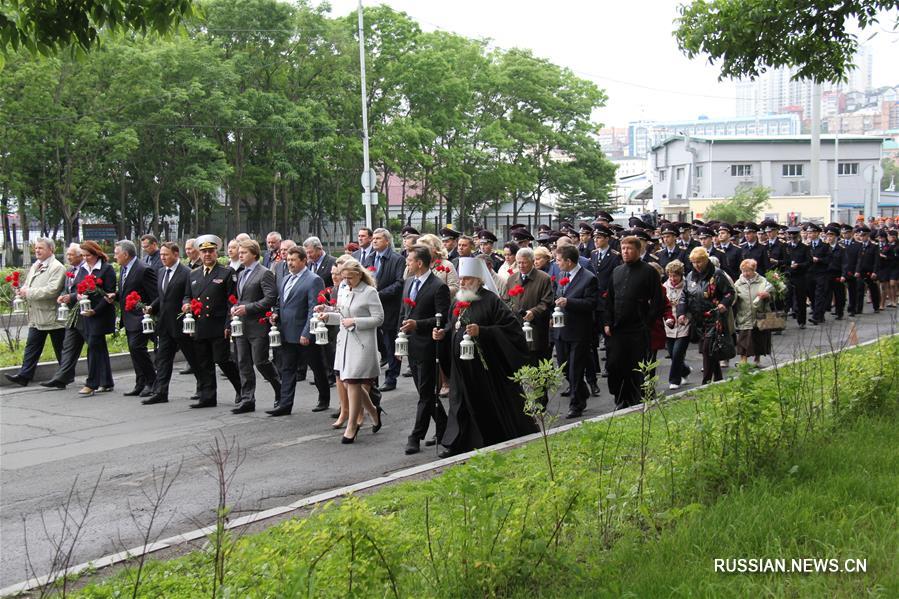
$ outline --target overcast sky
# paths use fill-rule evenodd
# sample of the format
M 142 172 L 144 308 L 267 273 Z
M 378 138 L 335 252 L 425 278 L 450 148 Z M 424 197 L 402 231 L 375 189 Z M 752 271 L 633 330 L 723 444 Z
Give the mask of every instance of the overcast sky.
M 693 119 L 699 116 L 726 117 L 735 115 L 735 85 L 729 81 L 717 82 L 718 68 L 701 59 L 690 60 L 680 53 L 671 33 L 679 2 L 668 0 L 633 0 L 622 2 L 600 2 L 583 0 L 363 0 L 366 6 L 386 4 L 413 17 L 424 30 L 444 29 L 470 37 L 489 38 L 499 48 L 524 47 L 595 82 L 609 95 L 607 106 L 598 112 L 597 118 L 606 125 L 624 127 L 628 121 L 642 119 L 658 120 Z M 899 34 L 884 31 L 895 21 L 894 17 L 882 19 L 882 25 L 868 32 L 878 34 L 870 43 L 874 51 L 873 80 L 874 86 L 899 84 Z M 333 16 L 345 15 L 356 8 L 358 0 L 331 0 Z

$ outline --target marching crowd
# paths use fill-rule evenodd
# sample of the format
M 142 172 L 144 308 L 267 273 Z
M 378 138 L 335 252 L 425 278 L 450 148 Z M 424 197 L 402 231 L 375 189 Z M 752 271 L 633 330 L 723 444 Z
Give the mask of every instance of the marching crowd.
M 367 415 L 376 434 L 382 425 L 381 394 L 395 390 L 399 376 L 411 376 L 419 395 L 416 416 L 404 450 L 408 455 L 439 442 L 443 457 L 536 431 L 534 421 L 524 414 L 521 387 L 510 378 L 520 367 L 553 357 L 565 368 L 569 418 L 580 417 L 604 377 L 619 409 L 640 403 L 643 379 L 661 349 L 670 357 L 669 389 L 677 389 L 692 373 L 684 359 L 692 342 L 702 355 L 702 383 L 721 379 L 731 359 L 758 364 L 791 316 L 800 327 L 863 313 L 868 295 L 874 312 L 896 307 L 899 290 L 899 252 L 896 223 L 888 218 L 875 223 L 786 226 L 773 222 L 648 222 L 632 216 L 626 229 L 602 211 L 592 222 L 560 223 L 559 230 L 512 225 L 501 249 L 493 232 L 479 228 L 470 236 L 447 226 L 436 236 L 404 227 L 400 252 L 389 230 L 362 228 L 340 257 L 330 255 L 316 236 L 299 244 L 272 231 L 263 247 L 244 233 L 226 244 L 213 234 L 187 240 L 183 246 L 144 234 L 138 247 L 128 239 L 115 243 L 112 262 L 98 243 L 90 240 L 68 246 L 64 265 L 54 257 L 55 241 L 40 237 L 34 244 L 35 261 L 26 274 L 9 276 L 15 291 L 14 309 L 27 312 L 28 333 L 22 367 L 7 379 L 24 387 L 31 381 L 48 336 L 60 365 L 43 387 L 64 389 L 74 381 L 78 357 L 87 345 L 88 377 L 78 393 L 86 397 L 114 390 L 106 335 L 124 330 L 137 382 L 125 396 L 140 396 L 142 405 L 167 404 L 176 353 L 180 350 L 197 382 L 191 408 L 214 408 L 219 400 L 216 365 L 234 390 L 234 414 L 256 411 L 257 372 L 275 392 L 270 417 L 290 415 L 297 386 L 311 371 L 318 398 L 314 412 L 329 411 L 332 387 L 338 392 L 334 428 L 343 430 L 342 443 L 353 443 Z M 427 437 L 433 420 L 436 434 Z

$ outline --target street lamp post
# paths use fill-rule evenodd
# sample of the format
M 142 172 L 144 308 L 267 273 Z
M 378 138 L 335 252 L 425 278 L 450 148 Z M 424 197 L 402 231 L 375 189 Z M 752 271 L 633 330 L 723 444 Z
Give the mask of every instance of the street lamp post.
M 358 27 L 360 62 L 362 119 L 363 133 L 363 162 L 364 162 L 362 183 L 364 188 L 363 200 L 365 207 L 366 227 L 371 228 L 372 224 L 371 189 L 370 165 L 368 123 L 365 63 L 365 49 L 363 25 L 363 9 L 362 0 L 358 2 Z

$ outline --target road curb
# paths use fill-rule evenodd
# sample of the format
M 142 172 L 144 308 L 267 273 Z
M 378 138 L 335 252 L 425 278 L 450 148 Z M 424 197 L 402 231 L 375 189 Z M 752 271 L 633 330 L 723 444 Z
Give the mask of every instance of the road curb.
M 346 496 L 358 492 L 372 489 L 465 462 L 478 455 L 514 448 L 541 438 L 543 434 L 538 432 L 474 451 L 400 470 L 393 473 L 309 496 L 287 505 L 264 510 L 235 519 L 226 526 L 227 530 L 235 529 Z M 118 564 L 133 558 L 170 548 L 206 537 L 215 531 L 215 526 L 211 525 L 147 544 L 72 566 L 65 571 L 66 576 L 77 575 L 88 570 L 97 570 Z M 641 404 L 621 410 L 617 410 L 554 428 L 547 432 L 548 436 L 559 434 L 590 423 L 599 422 L 641 411 L 645 407 Z M 839 347 L 831 351 L 805 355 L 757 370 L 763 372 L 785 367 L 800 361 L 828 356 L 855 347 L 864 347 L 899 334 L 892 333 L 848 347 Z M 0 589 L 0 597 L 13 596 L 32 590 L 59 578 L 63 575 L 51 573 Z M 726 383 L 735 377 L 730 377 L 719 381 L 665 396 L 665 400 L 675 400 L 699 390 Z M 128 353 L 118 355 L 128 357 Z

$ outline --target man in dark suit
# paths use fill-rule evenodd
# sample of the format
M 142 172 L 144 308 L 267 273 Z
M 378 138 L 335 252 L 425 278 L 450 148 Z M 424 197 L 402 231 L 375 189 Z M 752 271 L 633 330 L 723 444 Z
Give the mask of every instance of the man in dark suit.
M 205 235 L 197 239 L 204 264 L 190 273 L 188 285 L 184 289 L 182 312 L 192 311 L 196 320 L 194 339 L 194 368 L 197 381 L 199 400 L 190 408 L 204 408 L 217 406 L 217 391 L 215 365 L 219 366 L 234 388 L 238 398 L 241 390 L 238 368 L 230 356 L 228 318 L 230 305 L 229 298 L 234 293 L 236 285 L 235 274 L 230 268 L 217 264 L 217 252 L 222 240 L 212 235 Z M 191 300 L 197 302 L 195 306 L 191 306 Z
M 858 281 L 856 267 L 857 269 L 858 259 L 862 245 L 859 240 L 859 233 L 850 227 L 847 233 L 845 226 L 840 228 L 843 236 L 842 242 L 844 250 L 843 253 L 843 274 L 847 290 L 847 298 L 848 304 L 847 308 L 850 318 L 861 310 L 857 305 L 858 294 L 857 291 Z
M 597 300 L 597 278 L 588 270 L 580 266 L 578 249 L 573 245 L 566 245 L 556 249 L 556 261 L 559 266 L 561 278 L 556 281 L 556 295 L 555 306 L 562 308 L 565 314 L 565 326 L 553 329 L 558 363 L 567 363 L 566 370 L 570 393 L 569 410 L 565 418 L 577 418 L 583 413 L 589 393 L 584 378 L 588 360 Z
M 325 288 L 333 287 L 332 269 L 337 259 L 326 252 L 321 241 L 318 237 L 313 236 L 306 239 L 303 243 L 307 258 L 307 267 L 322 280 Z M 329 385 L 334 385 L 336 379 L 333 368 L 336 350 L 336 340 L 338 332 L 338 327 L 328 327 L 329 344 L 321 347 L 321 351 L 316 353 L 321 359 L 328 374 Z M 305 378 L 305 362 L 301 361 L 300 366 L 301 378 Z M 317 384 L 314 380 L 312 384 Z
M 824 315 L 830 304 L 830 289 L 828 272 L 831 260 L 831 247 L 820 238 L 821 226 L 810 222 L 806 227 L 808 237 L 811 260 L 807 274 L 806 285 L 808 296 L 812 302 L 812 316 L 810 320 L 814 326 L 824 322 Z
M 431 334 L 436 325 L 436 314 L 442 315 L 441 327 L 449 316 L 450 294 L 448 286 L 430 271 L 431 257 L 430 250 L 422 245 L 415 245 L 409 251 L 404 263 L 411 276 L 405 281 L 402 298 L 403 303 L 398 324 L 401 331 L 408 336 L 408 357 L 413 377 L 419 396 L 415 422 L 405 448 L 406 456 L 420 452 L 420 442 L 425 438 L 432 418 L 436 427 L 436 441 L 440 442 L 446 427 L 447 415 L 437 395 L 438 373 L 436 362 L 436 347 Z
M 141 261 L 148 266 L 157 270 L 161 267 L 161 260 L 159 254 L 159 243 L 156 237 L 151 234 L 144 234 L 140 238 L 141 247 L 144 255 Z
M 381 351 L 382 361 L 386 360 L 387 366 L 384 383 L 379 390 L 383 392 L 395 390 L 401 364 L 394 355 L 394 347 L 402 301 L 403 277 L 406 265 L 402 257 L 391 249 L 392 237 L 387 229 L 380 228 L 373 231 L 372 246 L 375 252 L 372 264 L 369 268 L 373 270 L 379 295 L 384 312 L 384 323 L 379 329 L 378 347 Z
M 758 274 L 764 276 L 769 269 L 768 252 L 768 248 L 759 241 L 758 236 L 760 226 L 753 222 L 749 222 L 744 225 L 744 236 L 746 240 L 741 247 L 741 261 L 747 259 L 752 259 L 756 261 Z
M 594 230 L 594 244 L 596 248 L 591 255 L 591 264 L 597 279 L 597 299 L 595 319 L 596 323 L 595 329 L 596 333 L 591 341 L 591 362 L 588 362 L 587 373 L 588 382 L 596 379 L 596 373 L 601 372 L 604 377 L 608 375 L 605 358 L 601 370 L 599 365 L 598 347 L 599 337 L 603 338 L 605 351 L 608 352 L 608 339 L 602 330 L 603 314 L 613 271 L 621 262 L 620 252 L 611 247 L 610 240 L 613 234 L 612 230 L 599 222 Z M 599 388 L 597 384 L 595 390 L 591 385 L 591 393 L 594 397 L 599 395 Z M 591 368 L 594 374 L 591 380 Z
M 146 313 L 156 316 L 155 329 L 158 338 L 155 354 L 156 379 L 151 384 L 151 395 L 140 403 L 150 405 L 168 402 L 168 393 L 175 356 L 179 349 L 191 367 L 194 363 L 194 345 L 190 336 L 183 333 L 183 324 L 180 318 L 183 299 L 190 284 L 190 269 L 179 262 L 179 246 L 172 242 L 164 242 L 160 248 L 160 256 L 163 268 L 158 271 L 158 279 L 155 299 L 146 306 Z
M 880 313 L 880 288 L 877 278 L 877 272 L 880 268 L 880 249 L 877 243 L 870 240 L 871 229 L 864 224 L 856 228 L 859 236 L 859 246 L 855 270 L 857 281 L 855 290 L 856 294 L 856 313 L 861 314 L 864 308 L 865 300 L 865 286 L 869 290 L 874 313 Z
M 120 268 L 120 274 L 117 295 L 120 311 L 121 328 L 125 330 L 129 352 L 136 377 L 134 389 L 123 394 L 127 396 L 136 396 L 149 397 L 152 393 L 152 387 L 156 378 L 156 372 L 147 348 L 148 340 L 151 336 L 143 333 L 142 326 L 143 313 L 137 308 L 127 309 L 129 295 L 135 293 L 139 295 L 139 301 L 145 305 L 150 305 L 157 297 L 157 269 L 138 261 L 136 247 L 130 240 L 121 240 L 114 246 L 114 257 Z
M 741 273 L 739 266 L 742 259 L 742 253 L 740 248 L 731 242 L 734 231 L 733 227 L 725 222 L 718 225 L 718 238 L 719 244 L 713 251 L 711 255 L 718 257 L 720 264 L 720 268 L 723 270 L 735 281 L 740 277 Z
M 358 230 L 357 237 L 357 241 L 360 248 L 352 253 L 353 258 L 360 262 L 364 267 L 368 267 L 373 263 L 374 253 L 374 248 L 372 247 L 373 231 L 367 227 L 363 227 Z
M 259 262 L 260 252 L 259 244 L 254 240 L 240 241 L 239 258 L 245 269 L 237 276 L 236 294 L 237 302 L 231 309 L 231 315 L 241 318 L 243 333 L 239 336 L 232 335 L 235 341 L 241 385 L 239 405 L 231 411 L 236 414 L 251 412 L 255 410 L 256 377 L 254 366 L 273 387 L 275 399 L 281 396 L 281 387 L 279 374 L 269 359 L 269 335 L 270 326 L 268 318 L 278 299 L 275 275 Z
M 271 269 L 272 265 L 278 261 L 280 256 L 280 248 L 282 241 L 282 237 L 280 233 L 272 230 L 266 237 L 267 250 L 264 254 L 262 264 L 266 268 Z
M 327 407 L 329 403 L 329 384 L 320 346 L 315 344 L 310 329 L 313 312 L 319 294 L 324 288 L 323 282 L 307 265 L 307 255 L 304 248 L 294 246 L 287 251 L 288 274 L 279 290 L 279 301 L 272 318 L 281 331 L 281 388 L 273 409 L 266 412 L 271 416 L 281 416 L 290 414 L 293 406 L 297 376 L 297 365 L 301 359 L 313 370 L 314 381 L 318 391 L 318 405 Z
M 839 226 L 829 225 L 825 228 L 826 242 L 831 248 L 831 255 L 827 270 L 828 284 L 828 298 L 832 300 L 834 305 L 836 320 L 843 320 L 846 303 L 846 291 L 843 267 L 845 247 L 839 243 L 840 231 Z

